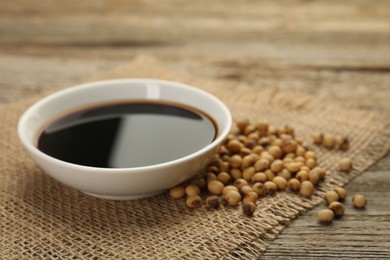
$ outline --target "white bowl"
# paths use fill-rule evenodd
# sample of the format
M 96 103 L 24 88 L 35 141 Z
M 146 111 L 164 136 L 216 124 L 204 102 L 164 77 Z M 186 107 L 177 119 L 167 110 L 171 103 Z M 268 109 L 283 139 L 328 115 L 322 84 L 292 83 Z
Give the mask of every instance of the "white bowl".
M 225 105 L 218 99 L 205 91 L 183 84 L 168 81 L 144 79 L 118 79 L 85 84 L 63 90 L 47 97 L 32 105 L 21 117 L 18 126 L 18 134 L 21 142 L 38 165 L 48 174 L 59 181 L 67 185 L 90 195 L 101 198 L 122 200 L 127 199 L 135 199 L 147 197 L 160 193 L 194 176 L 205 167 L 212 157 L 229 132 L 232 124 L 231 114 Z M 40 130 L 49 119 L 69 110 L 86 105 L 109 101 L 128 101 L 133 99 L 156 100 L 170 101 L 191 106 L 205 112 L 215 120 L 218 130 L 216 138 L 207 146 L 187 156 L 163 163 L 149 166 L 126 168 L 102 168 L 85 166 L 69 163 L 52 157 L 38 150 L 36 140 Z

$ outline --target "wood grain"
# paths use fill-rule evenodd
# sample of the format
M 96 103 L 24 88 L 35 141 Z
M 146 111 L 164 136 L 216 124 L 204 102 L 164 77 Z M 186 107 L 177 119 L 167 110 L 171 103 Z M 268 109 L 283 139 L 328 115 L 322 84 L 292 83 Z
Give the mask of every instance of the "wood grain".
M 1 0 L 0 5 L 0 104 L 6 104 L 43 91 L 54 86 L 66 86 L 75 84 L 94 74 L 120 65 L 141 54 L 154 55 L 174 69 L 197 76 L 245 82 L 259 88 L 294 89 L 341 101 L 363 109 L 373 110 L 390 115 L 390 2 L 383 0 L 356 0 L 335 1 L 315 0 L 252 1 L 214 0 L 185 1 L 175 0 L 159 1 L 143 0 L 133 1 L 115 0 L 55 1 L 47 0 L 33 1 L 21 0 L 9 1 Z M 315 215 L 322 205 L 304 214 L 290 224 L 261 257 L 266 258 L 318 258 L 390 258 L 390 154 L 347 185 L 348 193 L 362 192 L 368 197 L 369 203 L 365 211 L 354 210 L 347 199 L 347 215 L 330 226 L 318 225 Z

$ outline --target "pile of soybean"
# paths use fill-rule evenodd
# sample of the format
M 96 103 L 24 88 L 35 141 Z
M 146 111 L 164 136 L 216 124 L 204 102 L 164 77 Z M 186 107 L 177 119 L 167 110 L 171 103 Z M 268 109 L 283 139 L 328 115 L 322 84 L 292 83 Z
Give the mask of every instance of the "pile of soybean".
M 170 196 L 175 199 L 186 199 L 186 205 L 191 208 L 200 207 L 203 203 L 207 209 L 217 209 L 221 206 L 230 206 L 235 207 L 241 205 L 243 213 L 248 216 L 252 216 L 256 209 L 257 201 L 262 197 L 275 195 L 276 192 L 287 190 L 310 198 L 315 188 L 325 178 L 326 170 L 318 165 L 316 153 L 304 145 L 303 141 L 295 137 L 294 128 L 287 126 L 275 128 L 264 122 L 253 124 L 246 120 L 237 123 L 220 148 L 218 152 L 203 172 L 188 181 L 170 189 Z M 348 149 L 349 143 L 347 138 L 335 137 L 332 146 L 331 136 L 313 135 L 314 143 L 320 146 L 324 139 L 329 150 L 338 147 L 343 150 Z M 340 162 L 340 170 L 349 171 L 352 167 L 352 162 L 347 158 L 343 158 Z

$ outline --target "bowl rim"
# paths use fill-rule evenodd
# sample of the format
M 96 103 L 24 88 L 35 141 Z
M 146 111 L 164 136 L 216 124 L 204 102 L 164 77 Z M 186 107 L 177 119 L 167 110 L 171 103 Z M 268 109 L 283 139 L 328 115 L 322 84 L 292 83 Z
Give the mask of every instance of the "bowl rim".
M 45 160 L 63 167 L 68 167 L 81 170 L 92 173 L 105 173 L 120 174 L 132 172 L 147 171 L 168 167 L 193 159 L 212 149 L 221 144 L 230 132 L 232 125 L 232 116 L 226 105 L 219 99 L 206 91 L 184 83 L 165 80 L 142 78 L 122 78 L 116 79 L 95 81 L 76 85 L 60 90 L 45 97 L 39 100 L 27 108 L 23 113 L 18 122 L 17 129 L 18 136 L 21 142 L 28 151 Z M 166 162 L 145 166 L 118 168 L 106 168 L 81 165 L 64 161 L 53 157 L 39 150 L 29 139 L 24 132 L 26 122 L 31 116 L 30 114 L 44 104 L 52 100 L 71 93 L 108 84 L 122 84 L 127 82 L 130 83 L 144 83 L 167 84 L 176 87 L 183 87 L 199 93 L 202 95 L 206 96 L 219 106 L 225 114 L 227 119 L 226 126 L 220 133 L 211 143 L 191 154 Z

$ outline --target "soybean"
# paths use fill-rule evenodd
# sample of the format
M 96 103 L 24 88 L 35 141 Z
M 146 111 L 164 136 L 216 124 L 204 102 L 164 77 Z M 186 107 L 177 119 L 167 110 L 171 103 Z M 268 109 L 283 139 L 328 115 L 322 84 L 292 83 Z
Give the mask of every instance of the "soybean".
M 326 134 L 323 137 L 323 144 L 325 148 L 329 149 L 333 149 L 335 146 L 335 139 L 332 135 Z
M 245 202 L 244 204 L 243 202 L 242 209 L 244 214 L 248 216 L 253 216 L 254 213 L 256 209 L 256 204 L 252 202 Z
M 302 163 L 298 162 L 293 162 L 286 165 L 287 170 L 289 170 L 289 172 L 294 173 L 299 171 L 301 167 L 302 165 L 303 167 Z
M 268 168 L 270 164 L 269 160 L 265 159 L 266 158 L 262 158 L 254 164 L 256 165 L 254 166 L 256 171 L 263 171 L 267 169 L 268 169 Z
M 217 176 L 217 180 L 221 182 L 225 185 L 228 185 L 230 183 L 231 179 L 231 175 L 226 172 L 220 172 Z
M 277 176 L 272 180 L 274 182 L 277 187 L 278 190 L 285 190 L 287 186 L 287 181 L 283 177 Z
M 263 183 L 267 181 L 267 175 L 265 173 L 261 172 L 258 172 L 254 174 L 251 180 L 254 183 L 258 182 L 262 182 Z
M 261 122 L 256 124 L 256 128 L 260 133 L 265 134 L 267 133 L 269 128 L 269 124 L 264 122 Z
M 325 198 L 328 204 L 332 204 L 331 203 L 339 200 L 339 196 L 338 196 L 337 192 L 336 192 L 332 190 L 333 191 L 327 191 L 325 194 Z
M 200 189 L 197 185 L 193 184 L 188 185 L 185 189 L 185 193 L 186 191 L 187 196 L 192 196 L 201 194 L 200 193 Z
M 276 145 L 271 146 L 268 150 L 268 151 L 273 157 L 277 159 L 281 158 L 282 154 L 282 151 L 280 147 Z M 279 140 L 281 139 L 276 139 Z
M 206 209 L 218 209 L 220 205 L 220 198 L 217 196 L 214 195 L 212 196 L 207 197 L 206 202 L 205 200 L 206 205 Z
M 238 140 L 232 139 L 234 140 L 229 141 L 227 145 L 226 146 L 226 147 L 230 152 L 237 153 L 239 152 L 242 146 L 242 145 Z
M 333 211 L 329 209 L 323 209 L 319 211 L 317 215 L 317 219 L 319 222 L 330 223 L 334 220 L 334 216 L 335 216 Z
M 345 189 L 341 187 L 337 187 L 333 190 L 338 194 L 339 198 L 339 200 L 343 200 L 347 197 L 347 193 Z
M 282 161 L 278 159 L 278 160 L 273 161 L 273 163 L 272 163 L 270 168 L 273 172 L 277 173 L 281 171 L 283 168 L 283 161 Z
M 310 176 L 309 177 L 309 172 L 304 170 L 299 171 L 296 175 L 296 179 L 297 179 L 301 182 L 309 180 Z
M 200 177 L 195 177 L 197 178 L 192 179 L 191 184 L 197 185 L 201 190 L 205 188 L 206 186 L 206 180 L 205 182 L 204 178 Z
M 229 161 L 231 167 L 234 168 L 240 168 L 241 166 L 242 161 L 242 157 L 240 155 L 236 154 L 237 155 L 233 155 L 230 159 L 230 163 Z
M 228 185 L 230 186 L 226 186 L 223 188 L 223 192 L 222 193 L 224 197 L 228 192 L 232 190 L 237 191 L 238 191 L 237 187 L 236 187 L 232 185 Z
M 367 200 L 365 196 L 360 194 L 357 194 L 352 197 L 352 200 L 354 207 L 359 208 L 364 208 L 366 206 L 367 202 Z
M 241 164 L 241 168 L 245 169 L 246 168 L 250 167 L 250 166 L 254 165 L 255 161 L 253 156 L 249 155 L 246 155 L 242 160 Z
M 255 173 L 255 169 L 254 167 L 250 167 L 245 169 L 244 169 L 242 173 L 243 180 L 244 179 L 248 181 L 251 181 Z
M 244 179 L 240 178 L 242 179 L 239 179 L 235 180 L 234 185 L 239 191 L 243 186 L 247 186 L 248 184 L 248 182 Z
M 323 134 L 319 133 L 314 135 L 313 136 L 313 143 L 319 145 L 321 145 L 323 142 Z
M 339 217 L 343 215 L 344 215 L 345 210 L 345 206 L 341 203 L 337 201 L 333 201 L 335 202 L 329 203 L 331 204 L 327 207 L 334 212 L 334 215 Z
M 244 131 L 244 130 L 250 123 L 249 119 L 245 119 L 238 121 L 236 124 L 238 129 L 242 132 Z
M 246 186 L 242 186 L 239 191 L 240 191 L 240 193 L 244 194 L 244 195 L 248 193 L 253 191 L 252 187 L 248 185 L 244 185 Z
M 199 195 L 196 195 L 188 197 L 186 201 L 186 205 L 191 208 L 199 207 L 201 204 L 201 199 Z
M 182 198 L 186 195 L 185 188 L 181 185 L 177 185 L 179 186 L 172 187 L 170 190 L 170 196 L 175 199 L 179 199 Z
M 233 206 L 237 206 L 241 201 L 241 194 L 237 191 L 232 190 L 228 192 L 227 193 L 224 197 L 226 200 L 228 204 L 228 205 Z
M 309 181 L 306 180 L 302 182 L 300 188 L 300 194 L 304 196 L 305 197 L 309 197 L 313 194 L 314 188 L 313 184 Z
M 231 169 L 230 172 L 231 177 L 235 180 L 242 178 L 242 173 L 241 169 Z
M 317 185 L 320 181 L 320 176 L 318 172 L 314 171 L 310 171 L 309 174 L 309 181 L 313 183 L 313 185 Z
M 258 201 L 258 196 L 256 192 L 252 191 L 249 192 L 245 194 L 244 193 L 243 202 L 251 202 L 256 203 L 257 199 Z
M 265 194 L 274 195 L 277 190 L 277 187 L 275 183 L 271 181 L 268 181 L 264 183 L 264 192 Z
M 299 191 L 301 185 L 300 181 L 294 178 L 290 179 L 288 182 L 288 186 L 290 190 L 296 192 L 294 191 Z
M 217 195 L 221 195 L 224 187 L 224 184 L 221 182 L 217 180 L 211 180 L 208 184 L 208 189 L 210 192 L 211 193 Z
M 351 170 L 352 168 L 352 160 L 348 158 L 342 158 L 339 162 L 339 167 L 340 171 L 347 172 Z
M 288 181 L 290 178 L 291 180 L 292 175 L 291 174 L 287 169 L 284 169 L 278 173 L 277 176 L 278 176 L 282 177 Z
M 253 184 L 252 188 L 254 192 L 256 192 L 258 196 L 264 195 L 263 194 L 265 190 L 264 185 L 264 184 L 260 182 Z

